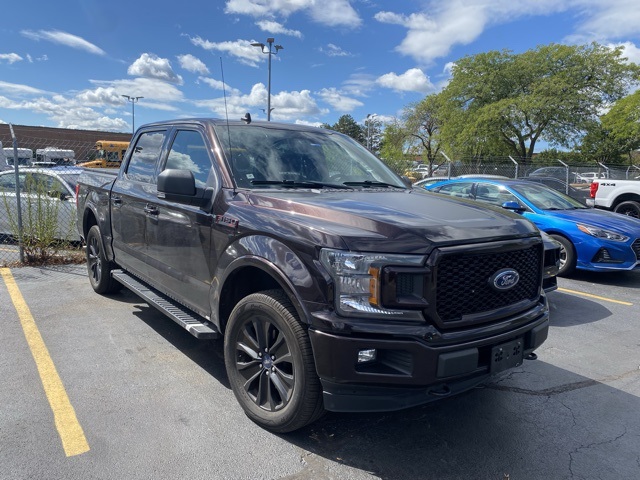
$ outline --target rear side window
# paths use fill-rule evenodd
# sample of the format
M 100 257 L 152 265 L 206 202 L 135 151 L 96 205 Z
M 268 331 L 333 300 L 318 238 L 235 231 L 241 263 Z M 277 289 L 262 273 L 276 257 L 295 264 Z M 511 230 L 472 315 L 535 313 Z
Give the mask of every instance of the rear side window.
M 161 153 L 165 132 L 145 132 L 139 137 L 133 150 L 131 158 L 127 167 L 126 175 L 131 180 L 148 183 L 152 183 L 157 163 Z

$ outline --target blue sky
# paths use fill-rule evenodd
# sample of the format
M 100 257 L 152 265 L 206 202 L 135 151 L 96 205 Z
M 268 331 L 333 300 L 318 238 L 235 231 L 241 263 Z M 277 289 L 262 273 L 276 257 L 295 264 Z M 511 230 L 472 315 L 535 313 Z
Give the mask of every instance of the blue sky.
M 166 2 L 149 1 L 59 0 L 50 2 L 23 0 L 4 4 L 0 38 L 0 123 L 129 132 L 132 128 L 132 106 L 122 95 L 143 97 L 135 105 L 135 125 L 172 118 L 200 116 L 225 117 L 238 118 L 249 111 L 254 119 L 266 119 L 268 56 L 250 44 L 272 38 L 284 48 L 272 57 L 271 107 L 273 121 L 310 124 L 335 123 L 341 115 L 349 114 L 360 123 L 371 113 L 384 122 L 399 116 L 405 106 L 441 89 L 448 82 L 450 65 L 462 56 L 505 49 L 518 53 L 549 43 L 583 44 L 594 41 L 607 45 L 623 45 L 629 60 L 640 64 L 640 10 L 637 0 L 422 0 L 229 0 Z

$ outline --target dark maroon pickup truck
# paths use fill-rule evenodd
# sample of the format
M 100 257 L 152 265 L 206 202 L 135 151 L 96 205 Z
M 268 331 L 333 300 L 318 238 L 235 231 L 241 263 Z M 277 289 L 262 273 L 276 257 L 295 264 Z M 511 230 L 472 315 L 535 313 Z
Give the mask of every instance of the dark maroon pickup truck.
M 264 428 L 279 432 L 293 431 L 319 418 L 326 410 L 340 412 L 389 411 L 426 403 L 465 391 L 497 373 L 520 365 L 548 337 L 548 307 L 542 284 L 544 272 L 556 266 L 557 256 L 547 255 L 539 232 L 529 221 L 512 212 L 413 189 L 356 141 L 330 130 L 249 120 L 248 116 L 240 121 L 204 119 L 180 120 L 145 125 L 136 132 L 118 173 L 86 169 L 78 181 L 78 230 L 86 242 L 88 276 L 95 292 L 106 295 L 126 286 L 199 339 L 223 338 L 226 367 L 233 392 L 247 415 Z

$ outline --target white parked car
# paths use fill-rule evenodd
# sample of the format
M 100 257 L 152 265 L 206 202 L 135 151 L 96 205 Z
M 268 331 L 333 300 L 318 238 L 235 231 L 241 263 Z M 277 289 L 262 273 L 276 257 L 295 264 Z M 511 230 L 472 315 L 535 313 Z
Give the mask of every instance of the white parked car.
M 583 173 L 576 173 L 576 179 L 578 183 L 591 183 L 595 180 L 598 179 L 609 178 L 605 172 L 585 172 Z
M 80 240 L 75 228 L 76 212 L 75 187 L 77 179 L 82 170 L 77 168 L 56 167 L 52 168 L 34 168 L 26 167 L 20 168 L 17 179 L 20 189 L 20 198 L 23 230 L 26 235 L 51 237 L 56 239 L 73 241 Z M 7 170 L 0 173 L 0 237 L 15 237 L 17 233 L 18 205 L 16 193 L 16 175 L 14 170 Z M 51 217 L 51 223 L 47 218 Z

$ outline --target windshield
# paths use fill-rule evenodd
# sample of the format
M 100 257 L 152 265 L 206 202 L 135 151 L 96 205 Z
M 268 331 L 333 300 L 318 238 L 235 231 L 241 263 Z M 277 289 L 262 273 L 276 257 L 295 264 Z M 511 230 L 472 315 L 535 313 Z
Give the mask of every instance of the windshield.
M 587 208 L 583 204 L 560 192 L 540 184 L 518 184 L 511 187 L 536 207 L 543 210 L 563 210 Z
M 328 130 L 306 131 L 283 128 L 265 127 L 254 125 L 232 125 L 223 127 L 218 133 L 225 155 L 233 173 L 237 186 L 241 188 L 314 188 L 406 188 L 401 179 L 366 149 L 349 137 Z

